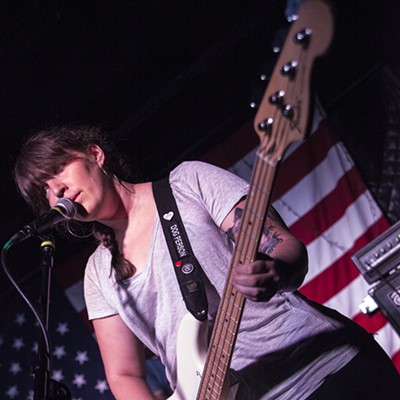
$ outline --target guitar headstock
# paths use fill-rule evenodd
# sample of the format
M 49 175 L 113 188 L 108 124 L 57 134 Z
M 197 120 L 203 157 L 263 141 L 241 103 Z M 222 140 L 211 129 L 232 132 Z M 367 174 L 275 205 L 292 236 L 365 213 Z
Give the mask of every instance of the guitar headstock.
M 333 36 L 333 17 L 328 3 L 323 0 L 307 0 L 300 8 L 297 19 L 292 23 L 285 42 L 260 105 L 254 121 L 254 128 L 260 138 L 259 155 L 273 165 L 279 161 L 290 143 L 304 139 L 306 134 L 310 110 L 310 84 L 312 68 L 315 59 L 326 51 Z

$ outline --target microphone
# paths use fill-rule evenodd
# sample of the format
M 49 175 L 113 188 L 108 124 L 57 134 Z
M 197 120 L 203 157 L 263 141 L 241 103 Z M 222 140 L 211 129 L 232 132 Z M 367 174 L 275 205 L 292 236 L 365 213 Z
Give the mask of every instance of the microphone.
M 37 217 L 36 219 L 16 233 L 8 242 L 8 247 L 13 243 L 21 242 L 30 237 L 34 235 L 39 235 L 50 229 L 55 224 L 65 219 L 70 219 L 76 217 L 77 210 L 75 205 L 72 200 L 66 198 L 62 198 L 57 201 L 55 206 L 45 213 Z

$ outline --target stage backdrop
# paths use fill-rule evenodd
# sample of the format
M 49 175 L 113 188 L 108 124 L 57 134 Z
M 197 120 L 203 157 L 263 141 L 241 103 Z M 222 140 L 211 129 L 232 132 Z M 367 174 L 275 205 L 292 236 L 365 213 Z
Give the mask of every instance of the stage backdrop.
M 379 311 L 371 318 L 360 313 L 359 305 L 367 294 L 369 286 L 359 273 L 351 259 L 352 255 L 390 226 L 363 182 L 351 158 L 319 108 L 315 113 L 310 137 L 305 141 L 290 148 L 280 168 L 273 194 L 273 204 L 280 213 L 290 228 L 307 245 L 310 262 L 309 271 L 301 291 L 311 299 L 338 310 L 375 334 L 377 340 L 393 360 L 400 372 L 400 339 L 396 332 Z M 54 282 L 51 306 L 50 331 L 53 350 L 53 378 L 67 385 L 70 389 L 74 400 L 95 399 L 106 400 L 112 398 L 105 377 L 96 343 L 86 316 L 82 279 L 86 260 L 92 248 L 72 255 L 64 264 L 55 266 L 53 274 Z M 0 350 L 0 399 L 33 399 L 31 370 L 34 364 L 38 332 L 30 312 L 16 293 L 1 309 Z M 223 143 L 206 154 L 202 159 L 228 169 L 248 180 L 251 176 L 257 138 L 250 122 Z M 25 283 L 25 290 L 34 296 L 38 287 L 37 279 L 32 279 Z

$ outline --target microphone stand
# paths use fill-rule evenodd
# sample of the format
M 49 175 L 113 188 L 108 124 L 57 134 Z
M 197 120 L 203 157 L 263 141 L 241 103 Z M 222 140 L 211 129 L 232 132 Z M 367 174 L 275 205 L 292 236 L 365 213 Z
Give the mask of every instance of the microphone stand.
M 51 366 L 51 358 L 49 341 L 46 342 L 43 331 L 40 336 L 38 348 L 38 359 L 36 367 L 34 369 L 34 400 L 71 400 L 71 393 L 67 386 L 50 378 Z M 40 314 L 46 333 L 48 330 L 50 297 L 51 287 L 51 274 L 54 263 L 54 254 L 55 250 L 54 239 L 51 235 L 42 236 L 40 265 L 41 273 Z

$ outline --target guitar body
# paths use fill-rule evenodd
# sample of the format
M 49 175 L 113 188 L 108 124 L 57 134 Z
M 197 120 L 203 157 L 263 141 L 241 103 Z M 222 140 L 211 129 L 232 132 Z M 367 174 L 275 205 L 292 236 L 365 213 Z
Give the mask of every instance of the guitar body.
M 191 400 L 196 398 L 197 390 L 200 383 L 202 373 L 207 353 L 207 321 L 198 321 L 192 315 L 188 313 L 183 318 L 180 324 L 177 336 L 177 386 L 173 394 L 168 400 Z
M 208 325 L 207 321 L 199 321 L 193 317 L 189 312 L 183 318 L 180 324 L 177 337 L 177 386 L 172 396 L 169 397 L 168 400 L 194 400 L 196 399 L 207 354 L 207 343 Z M 220 400 L 235 400 L 237 385 L 231 388 L 229 378 L 225 382 Z

